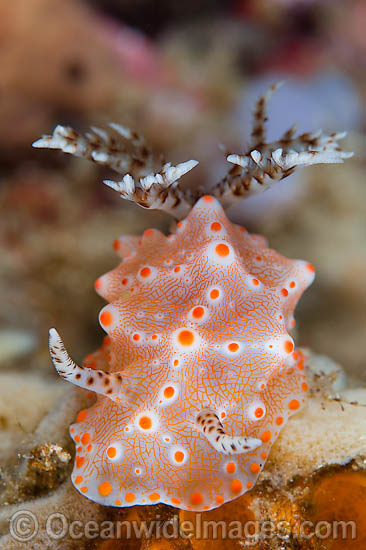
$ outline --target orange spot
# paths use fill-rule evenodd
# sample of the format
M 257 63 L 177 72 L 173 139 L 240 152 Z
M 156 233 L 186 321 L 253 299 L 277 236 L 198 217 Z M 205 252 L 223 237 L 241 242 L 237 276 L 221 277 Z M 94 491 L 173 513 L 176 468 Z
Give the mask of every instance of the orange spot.
M 126 502 L 133 502 L 135 499 L 136 498 L 134 493 L 130 492 L 128 492 L 127 494 L 126 492 L 125 498 Z
M 191 499 L 190 499 L 192 504 L 194 505 L 198 505 L 202 504 L 203 500 L 203 496 L 202 493 L 198 492 L 196 492 L 191 495 Z
M 94 288 L 97 290 L 100 290 L 101 286 L 101 281 L 99 277 L 95 282 L 94 284 Z
M 297 365 L 297 367 L 299 370 L 303 370 L 305 368 L 304 363 L 304 361 L 302 360 L 300 360 Z
M 145 278 L 148 277 L 151 273 L 151 269 L 147 267 L 143 267 L 145 268 L 142 268 L 140 272 L 140 276 Z
M 214 231 L 220 231 L 222 226 L 221 225 L 221 224 L 217 222 L 213 222 L 211 225 L 211 230 Z
M 212 290 L 211 290 L 210 294 L 210 298 L 212 299 L 216 299 L 218 298 L 220 293 L 218 289 L 214 289 Z
M 308 391 L 309 387 L 308 389 L 308 385 L 305 381 L 304 383 L 303 381 L 302 386 L 303 391 Z
M 155 334 L 152 335 L 152 340 L 156 340 L 157 339 L 157 335 Z
M 100 321 L 102 325 L 107 326 L 113 323 L 113 318 L 110 312 L 109 311 L 105 311 L 101 313 L 100 317 Z
M 298 400 L 294 399 L 290 401 L 288 407 L 289 405 L 289 409 L 293 410 L 297 410 L 300 406 L 300 404 Z
M 226 413 L 225 412 L 221 412 L 221 415 L 220 415 L 223 420 L 226 416 Z
M 160 498 L 160 494 L 156 492 L 153 493 L 149 495 L 149 500 L 153 502 L 159 500 Z
M 246 486 L 248 490 L 252 488 L 253 487 L 253 483 L 249 481 L 248 481 L 246 485 Z
M 78 484 L 82 482 L 83 481 L 83 477 L 81 476 L 76 476 L 75 480 L 74 481 L 75 484 Z
M 111 483 L 107 482 L 104 482 L 99 485 L 98 490 L 101 496 L 107 496 L 111 493 L 113 488 L 112 487 Z
M 119 239 L 115 239 L 117 240 L 114 240 L 113 245 L 114 250 L 116 250 L 116 252 L 119 248 L 120 244 Z
M 245 227 L 241 226 L 240 229 L 240 230 L 242 233 L 246 233 L 247 231 Z
M 122 503 L 121 500 L 117 499 L 115 501 L 115 505 L 117 506 L 121 506 Z
M 236 465 L 232 462 L 230 462 L 226 465 L 226 469 L 227 473 L 232 474 L 234 473 L 236 469 Z
M 311 272 L 315 272 L 315 269 L 313 265 L 309 263 L 306 265 L 307 269 Z
M 171 500 L 172 504 L 179 505 L 181 501 L 177 498 L 176 497 L 172 497 Z
M 231 352 L 235 352 L 239 349 L 239 345 L 236 343 L 230 343 L 228 346 L 229 351 Z
M 84 457 L 76 456 L 75 458 L 76 466 L 77 468 L 81 468 L 83 465 L 85 461 L 85 458 Z
M 139 341 L 140 339 L 140 335 L 136 333 L 132 335 L 132 337 L 134 341 Z
M 90 439 L 90 435 L 87 431 L 85 434 L 84 433 L 81 439 L 82 444 L 86 445 L 87 444 L 89 443 Z
M 147 416 L 142 416 L 139 421 L 139 425 L 142 429 L 147 430 L 149 430 L 152 426 L 152 422 L 151 418 Z
M 264 411 L 263 408 L 259 407 L 255 409 L 254 414 L 256 418 L 260 418 L 264 415 Z
M 268 442 L 271 438 L 271 432 L 269 431 L 264 431 L 261 436 L 261 440 L 264 442 Z
M 178 228 L 182 227 L 183 223 L 181 221 L 177 223 L 177 226 Z
M 126 285 L 128 283 L 128 279 L 127 278 L 123 278 L 122 281 L 122 285 Z
M 293 352 L 292 357 L 296 362 L 298 359 L 298 354 L 295 352 Z
M 284 348 L 286 352 L 287 353 L 291 353 L 293 351 L 294 347 L 293 342 L 290 341 L 290 340 L 286 340 L 284 344 Z
M 296 284 L 294 281 L 291 281 L 289 285 L 291 289 L 292 288 L 295 288 Z
M 92 445 L 88 445 L 87 450 L 89 453 L 92 449 Z
M 178 335 L 178 340 L 181 345 L 186 346 L 190 346 L 193 344 L 194 340 L 194 334 L 189 330 L 182 330 Z
M 173 363 L 173 364 L 175 367 L 178 366 L 179 362 L 176 358 Z
M 178 273 L 181 269 L 181 267 L 180 266 L 176 266 L 174 269 L 174 272 Z
M 78 435 L 76 435 L 74 439 L 75 439 L 75 442 L 79 443 L 80 441 L 80 436 Z
M 81 410 L 80 410 L 76 418 L 77 422 L 83 422 L 85 419 L 87 415 L 87 410 L 85 409 Z
M 238 479 L 234 479 L 231 483 L 231 488 L 232 492 L 237 493 L 241 492 L 242 490 L 242 482 L 239 480 Z
M 258 280 L 254 278 L 253 280 L 252 278 L 252 281 L 253 285 L 258 286 L 259 285 L 259 281 Z
M 282 295 L 286 297 L 287 295 L 288 297 L 288 293 L 287 289 L 282 289 L 281 292 Z
M 147 229 L 144 232 L 144 236 L 146 236 L 147 237 L 152 235 L 153 233 L 153 229 L 149 229 L 151 228 Z
M 223 257 L 225 257 L 229 255 L 230 251 L 229 247 L 225 244 L 221 243 L 216 246 L 215 250 L 218 256 Z
M 76 451 L 77 449 L 77 452 L 81 452 L 82 450 L 82 446 L 78 446 L 80 447 L 77 447 Z
M 163 393 L 165 398 L 172 398 L 174 396 L 175 392 L 175 391 L 174 387 L 170 386 L 169 386 L 165 388 Z
M 85 486 L 80 489 L 82 491 L 80 492 L 86 493 L 88 490 L 89 489 Z
M 74 433 L 75 429 L 73 428 L 71 428 L 70 431 L 72 433 Z
M 267 453 L 263 452 L 261 455 L 262 459 L 265 460 L 267 459 Z
M 223 504 L 224 502 L 224 497 L 223 497 L 219 495 L 217 495 L 216 498 L 216 502 L 219 504 Z
M 193 308 L 192 315 L 193 317 L 198 319 L 203 317 L 204 313 L 204 308 L 200 306 Z
M 117 452 L 116 448 L 112 447 L 109 447 L 106 452 L 107 452 L 107 456 L 111 459 L 115 458 L 116 454 L 117 456 Z
M 250 466 L 250 468 L 251 472 L 255 474 L 259 473 L 260 469 L 260 466 L 256 463 L 252 463 Z
M 278 425 L 282 425 L 283 421 L 283 417 L 277 417 L 276 420 L 276 424 Z
M 181 451 L 177 451 L 176 453 L 175 451 L 174 457 L 175 461 L 179 463 L 183 462 L 184 458 L 184 453 Z
M 207 195 L 206 195 L 202 197 L 202 200 L 206 202 L 208 202 L 208 203 L 213 201 L 213 198 L 211 196 Z

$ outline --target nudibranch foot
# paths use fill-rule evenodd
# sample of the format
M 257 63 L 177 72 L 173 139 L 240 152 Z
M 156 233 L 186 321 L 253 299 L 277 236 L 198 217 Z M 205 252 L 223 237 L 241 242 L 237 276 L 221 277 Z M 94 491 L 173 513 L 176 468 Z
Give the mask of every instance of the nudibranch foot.
M 259 439 L 242 436 L 231 436 L 227 434 L 215 411 L 211 409 L 207 408 L 202 410 L 197 417 L 196 421 L 202 432 L 209 442 L 216 450 L 225 454 L 239 454 L 251 451 L 259 447 L 263 443 Z
M 77 365 L 70 357 L 66 349 L 60 336 L 53 327 L 49 332 L 49 348 L 51 357 L 58 374 L 63 378 L 82 388 L 86 389 L 115 400 L 122 398 L 123 394 L 122 384 L 123 378 L 122 373 L 112 373 Z

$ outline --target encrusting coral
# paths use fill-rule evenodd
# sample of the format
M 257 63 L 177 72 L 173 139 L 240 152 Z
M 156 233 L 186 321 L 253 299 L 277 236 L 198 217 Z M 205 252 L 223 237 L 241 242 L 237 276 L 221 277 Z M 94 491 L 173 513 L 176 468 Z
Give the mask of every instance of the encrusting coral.
M 111 128 L 129 143 L 130 149 L 104 130 L 94 128 L 83 138 L 70 128 L 58 126 L 53 136 L 40 138 L 34 146 L 60 149 L 110 167 L 124 175 L 121 182 L 105 182 L 126 198 L 148 208 L 163 209 L 178 218 L 189 215 L 168 238 L 154 230 L 147 230 L 143 237 L 119 237 L 114 246 L 123 259 L 121 265 L 96 281 L 96 290 L 110 302 L 100 313 L 100 324 L 109 333 L 102 347 L 79 367 L 70 359 L 57 332 L 50 330 L 50 352 L 58 374 L 75 384 L 96 392 L 99 398 L 93 407 L 80 412 L 70 432 L 78 448 L 72 481 L 85 496 L 103 504 L 118 506 L 164 502 L 186 510 L 209 510 L 235 498 L 252 488 L 267 458 L 271 446 L 289 417 L 303 405 L 308 387 L 303 373 L 305 357 L 295 346 L 288 332 L 294 326 L 293 311 L 297 301 L 314 276 L 314 267 L 305 262 L 286 259 L 267 247 L 264 239 L 230 223 L 223 210 L 242 198 L 265 190 L 273 183 L 292 173 L 297 166 L 342 161 L 353 154 L 342 151 L 337 142 L 344 134 L 325 135 L 321 132 L 294 137 L 293 127 L 278 142 L 265 143 L 266 104 L 277 86 L 273 86 L 257 103 L 250 147 L 244 155 L 229 154 L 226 159 L 235 165 L 225 178 L 210 190 L 181 188 L 177 180 L 198 163 L 190 161 L 173 166 L 161 159 L 159 171 L 153 170 L 154 159 L 143 139 L 126 128 L 114 124 Z

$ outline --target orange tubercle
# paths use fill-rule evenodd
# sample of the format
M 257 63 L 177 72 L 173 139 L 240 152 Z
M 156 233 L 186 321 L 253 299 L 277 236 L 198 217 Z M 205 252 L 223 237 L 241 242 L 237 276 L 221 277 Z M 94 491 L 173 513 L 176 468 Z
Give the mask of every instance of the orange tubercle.
M 289 402 L 289 409 L 293 410 L 297 410 L 300 406 L 300 404 L 298 400 L 294 399 Z
M 259 473 L 260 469 L 260 466 L 256 463 L 252 463 L 250 466 L 250 468 L 251 472 L 255 474 Z
M 113 321 L 113 319 L 112 314 L 108 311 L 103 311 L 100 315 L 100 321 L 102 325 L 107 326 L 111 325 Z
M 139 424 L 140 428 L 144 430 L 148 430 L 151 429 L 152 425 L 152 421 L 150 417 L 148 416 L 142 416 L 139 420 Z
M 198 492 L 194 492 L 191 496 L 191 503 L 194 505 L 199 505 L 203 503 L 203 497 L 202 493 Z
M 103 482 L 98 486 L 98 490 L 101 496 L 107 496 L 112 492 L 113 488 L 110 482 Z
M 180 331 L 178 335 L 178 339 L 179 343 L 183 346 L 190 346 L 193 344 L 194 340 L 194 335 L 192 331 L 186 329 L 181 331 Z
M 233 493 L 239 493 L 241 492 L 243 487 L 242 483 L 239 479 L 235 479 L 231 482 L 230 486 Z
M 215 250 L 218 256 L 223 257 L 225 257 L 229 255 L 230 254 L 230 250 L 228 246 L 226 244 L 222 243 L 221 243 L 216 246 Z

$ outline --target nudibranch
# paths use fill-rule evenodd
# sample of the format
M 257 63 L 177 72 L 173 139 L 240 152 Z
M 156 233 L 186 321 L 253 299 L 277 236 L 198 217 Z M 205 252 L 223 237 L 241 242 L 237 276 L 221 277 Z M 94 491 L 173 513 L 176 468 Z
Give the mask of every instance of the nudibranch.
M 290 333 L 294 323 L 294 308 L 301 295 L 314 279 L 314 267 L 305 261 L 287 259 L 268 247 L 265 239 L 231 223 L 226 216 L 222 204 L 267 186 L 269 181 L 284 178 L 296 165 L 318 162 L 341 162 L 348 154 L 341 151 L 333 136 L 308 135 L 293 139 L 290 132 L 274 145 L 263 142 L 266 96 L 258 102 L 252 140 L 255 146 L 245 155 L 228 155 L 235 166 L 210 194 L 179 189 L 177 180 L 195 165 L 195 160 L 175 166 L 166 163 L 158 173 L 151 173 L 150 156 L 139 137 L 123 127 L 114 128 L 140 152 L 141 162 L 137 163 L 104 131 L 96 129 L 84 138 L 69 128 L 57 127 L 54 136 L 42 138 L 36 145 L 58 148 L 111 166 L 118 171 L 134 170 L 134 177 L 127 173 L 120 183 L 109 183 L 125 197 L 147 207 L 161 207 L 182 219 L 168 237 L 154 229 L 147 229 L 142 236 L 121 236 L 113 245 L 122 260 L 115 269 L 97 279 L 95 289 L 109 303 L 100 311 L 99 322 L 107 334 L 101 347 L 79 366 L 70 358 L 56 329 L 50 330 L 50 353 L 57 371 L 65 379 L 96 394 L 98 399 L 90 408 L 80 411 L 69 431 L 77 448 L 72 480 L 76 488 L 87 497 L 101 504 L 115 506 L 163 503 L 187 510 L 210 510 L 241 495 L 254 486 L 273 444 L 287 420 L 303 406 L 308 388 L 304 371 L 305 356 L 295 345 Z

